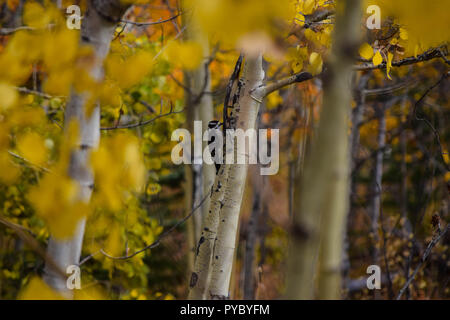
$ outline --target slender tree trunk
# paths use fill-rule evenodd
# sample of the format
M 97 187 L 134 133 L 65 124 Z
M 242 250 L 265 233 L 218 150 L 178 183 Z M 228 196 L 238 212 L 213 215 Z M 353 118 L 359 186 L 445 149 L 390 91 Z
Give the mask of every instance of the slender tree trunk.
M 212 97 L 209 93 L 211 90 L 211 77 L 209 69 L 210 58 L 210 50 L 208 38 L 194 20 L 195 15 L 191 14 L 185 18 L 186 26 L 186 40 L 194 41 L 202 46 L 203 58 L 203 63 L 195 70 L 185 72 L 185 83 L 187 88 L 186 95 L 186 101 L 188 112 L 187 120 L 189 129 L 192 131 L 194 121 L 201 121 L 203 130 L 208 129 L 208 122 L 213 120 L 213 102 Z M 186 166 L 187 176 L 190 180 L 187 183 L 186 196 L 190 198 L 187 202 L 189 206 L 189 211 L 202 200 L 205 195 L 209 193 L 214 182 L 215 176 L 215 167 L 206 163 L 198 164 L 194 164 Z M 209 209 L 210 202 L 210 198 L 207 198 L 201 207 L 200 214 L 194 215 L 194 219 L 189 222 L 189 230 L 194 234 L 188 236 L 191 239 L 190 246 L 193 249 L 198 242 L 200 237 L 202 223 Z M 192 271 L 195 254 L 193 250 L 189 260 L 193 261 L 188 267 Z M 207 143 L 202 141 L 204 150 Z M 196 8 L 191 8 L 187 10 L 193 10 Z
M 245 245 L 244 266 L 244 275 L 243 298 L 247 300 L 253 300 L 255 297 L 255 274 L 254 270 L 255 252 L 255 247 L 257 238 L 257 234 L 259 217 L 261 214 L 261 198 L 263 177 L 258 172 L 259 166 L 255 166 L 253 173 L 253 202 L 252 209 L 248 223 L 247 228 Z
M 100 106 L 96 106 L 90 115 L 86 114 L 85 105 L 86 99 L 84 95 L 73 92 L 67 105 L 65 113 L 65 121 L 66 129 L 71 122 L 78 122 L 80 143 L 77 149 L 72 151 L 68 175 L 79 184 L 79 197 L 81 201 L 88 203 L 94 186 L 93 176 L 89 166 L 89 157 L 91 150 L 98 146 L 100 137 Z M 102 1 L 90 0 L 88 6 L 82 26 L 81 35 L 82 43 L 90 45 L 94 48 L 95 60 L 89 74 L 96 80 L 100 80 L 103 75 L 103 61 L 109 51 L 110 44 L 117 23 L 128 8 L 122 5 L 119 0 Z M 48 244 L 47 253 L 54 260 L 61 270 L 65 270 L 70 265 L 78 265 L 81 252 L 85 223 L 85 219 L 81 219 L 77 225 L 75 234 L 69 239 L 62 240 L 51 237 Z M 52 287 L 67 297 L 72 297 L 66 286 L 66 280 L 55 270 L 47 264 L 44 271 L 44 280 Z
M 208 287 L 211 264 L 211 260 L 219 223 L 219 213 L 222 206 L 225 192 L 223 185 L 227 179 L 229 166 L 224 164 L 220 168 L 213 187 L 211 191 L 210 204 L 210 209 L 203 222 L 200 239 L 195 250 L 195 262 L 189 285 L 190 286 L 190 290 L 188 298 L 191 300 L 200 300 L 205 299 Z
M 378 149 L 375 156 L 375 163 L 373 173 L 372 198 L 371 205 L 370 204 L 371 211 L 370 215 L 372 220 L 371 223 L 371 232 L 373 236 L 374 246 L 372 254 L 373 264 L 378 264 L 378 259 L 379 251 L 377 246 L 379 241 L 378 230 L 380 216 L 381 198 L 381 190 L 383 167 L 383 159 L 385 144 L 386 129 L 386 125 L 385 112 L 383 107 L 380 105 L 377 111 L 378 115 L 378 124 L 377 147 Z
M 228 168 L 228 180 L 225 186 L 223 207 L 220 213 L 220 222 L 214 247 L 211 275 L 211 281 L 208 294 L 210 299 L 224 299 L 229 297 L 229 287 L 236 241 L 236 236 L 242 199 L 248 168 L 248 164 L 234 164 Z M 234 108 L 236 120 L 236 129 L 241 129 L 245 131 L 248 129 L 254 129 L 256 125 L 256 121 L 261 102 L 265 95 L 263 87 L 264 72 L 262 68 L 262 55 L 255 57 L 248 57 L 245 63 L 243 77 L 243 84 L 238 103 Z M 245 149 L 245 158 L 248 159 L 249 155 L 249 148 Z M 238 153 L 236 143 L 234 149 L 234 154 Z
M 358 158 L 360 139 L 360 131 L 359 131 L 363 118 L 366 100 L 366 95 L 365 90 L 371 73 L 366 73 L 361 76 L 358 82 L 359 82 L 356 88 L 355 93 L 356 106 L 352 113 L 352 128 L 350 138 L 350 169 L 351 167 L 350 175 L 349 200 L 348 221 L 347 226 L 351 223 L 354 212 L 354 204 L 356 199 L 357 175 L 355 171 Z M 350 246 L 349 244 L 347 231 L 345 234 L 343 260 L 343 275 L 346 279 L 350 268 L 349 251 Z
M 314 295 L 314 288 L 313 283 L 319 246 L 321 240 L 321 257 L 319 275 L 319 298 L 339 298 L 343 240 L 347 213 L 348 191 L 348 173 L 349 169 L 348 152 L 348 114 L 350 110 L 351 95 L 350 80 L 352 60 L 348 53 L 350 48 L 355 49 L 360 28 L 360 0 L 348 0 L 337 3 L 346 7 L 338 8 L 333 47 L 329 68 L 324 80 L 324 97 L 317 137 L 311 151 L 311 155 L 306 164 L 303 177 L 297 177 L 295 184 L 301 188 L 296 188 L 296 206 L 288 272 L 287 297 L 293 299 L 311 299 Z

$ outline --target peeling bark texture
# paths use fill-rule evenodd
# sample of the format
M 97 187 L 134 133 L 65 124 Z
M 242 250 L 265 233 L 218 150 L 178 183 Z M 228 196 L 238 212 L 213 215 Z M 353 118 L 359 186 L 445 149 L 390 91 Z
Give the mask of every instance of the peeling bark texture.
M 240 210 L 248 168 L 248 164 L 234 164 L 228 168 L 228 177 L 224 192 L 223 208 L 220 212 L 220 221 L 216 241 L 213 252 L 213 257 L 211 275 L 211 279 L 208 291 L 208 298 L 213 299 L 224 299 L 229 298 L 229 287 L 234 257 Z M 250 56 L 246 58 L 242 79 L 243 86 L 241 90 L 238 102 L 234 107 L 236 129 L 246 130 L 251 128 L 255 128 L 257 117 L 261 102 L 265 95 L 265 89 L 263 86 L 264 72 L 262 66 L 262 55 Z M 246 148 L 244 155 L 247 160 L 249 156 L 249 148 Z M 233 153 L 237 154 L 237 145 L 235 144 Z
M 360 0 L 347 0 L 338 3 L 344 7 L 337 11 L 337 20 L 334 35 L 334 42 L 329 67 L 324 77 L 324 96 L 317 136 L 305 167 L 303 176 L 296 175 L 294 222 L 288 268 L 287 299 L 310 299 L 314 297 L 314 283 L 320 242 L 319 299 L 340 298 L 342 250 L 347 212 L 349 163 L 348 156 L 348 114 L 350 110 L 351 95 L 350 80 L 352 61 L 349 51 L 353 51 L 357 46 L 360 18 Z
M 79 184 L 79 197 L 81 201 L 88 203 L 90 199 L 94 182 L 92 173 L 89 167 L 89 153 L 98 146 L 100 138 L 100 105 L 96 106 L 90 115 L 86 114 L 85 105 L 86 97 L 73 91 L 65 111 L 65 126 L 74 121 L 78 122 L 80 139 L 78 148 L 72 151 L 68 172 L 69 176 Z M 99 80 L 103 77 L 103 61 L 109 51 L 110 44 L 117 22 L 125 12 L 128 7 L 121 4 L 119 0 L 92 0 L 88 2 L 88 6 L 82 26 L 81 35 L 81 43 L 93 46 L 95 58 L 90 74 L 94 79 Z M 85 221 L 83 218 L 78 224 L 75 234 L 69 239 L 61 240 L 51 237 L 48 244 L 47 253 L 63 271 L 70 265 L 78 265 L 80 257 L 84 232 Z M 70 299 L 72 295 L 66 286 L 66 279 L 62 278 L 50 265 L 46 265 L 43 278 L 50 286 Z

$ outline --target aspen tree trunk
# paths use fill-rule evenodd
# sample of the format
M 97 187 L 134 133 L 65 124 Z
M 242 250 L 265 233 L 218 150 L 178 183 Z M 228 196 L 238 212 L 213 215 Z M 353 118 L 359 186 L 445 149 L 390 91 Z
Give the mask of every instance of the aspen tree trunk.
M 319 247 L 321 241 L 321 257 L 319 275 L 319 298 L 339 298 L 342 251 L 347 210 L 348 194 L 348 173 L 349 169 L 348 152 L 348 114 L 350 110 L 351 95 L 350 80 L 352 61 L 348 51 L 356 47 L 360 25 L 360 0 L 348 0 L 337 3 L 346 7 L 336 9 L 337 19 L 335 27 L 333 48 L 329 67 L 324 78 L 324 96 L 317 136 L 302 177 L 296 176 L 296 188 L 294 221 L 288 273 L 287 297 L 293 299 L 310 299 L 314 297 L 314 278 Z
M 227 179 L 229 167 L 230 165 L 223 164 L 220 168 L 211 191 L 210 203 L 210 207 L 208 212 L 204 219 L 202 226 L 200 239 L 195 250 L 195 262 L 189 285 L 190 289 L 188 299 L 193 300 L 202 300 L 206 298 L 206 292 L 208 288 L 212 254 L 217 234 L 219 222 L 219 215 L 223 202 L 225 192 L 224 185 Z
M 378 249 L 377 247 L 379 238 L 378 235 L 378 228 L 380 215 L 381 199 L 381 190 L 383 167 L 383 157 L 385 144 L 386 128 L 386 122 L 384 108 L 380 105 L 377 111 L 378 115 L 378 126 L 377 147 L 378 149 L 375 156 L 375 163 L 373 172 L 372 199 L 370 207 L 371 211 L 371 231 L 373 238 L 374 245 L 372 259 L 373 264 L 378 264 Z
M 187 118 L 189 131 L 193 133 L 193 125 L 194 121 L 201 121 L 203 130 L 208 129 L 208 122 L 213 120 L 213 104 L 212 97 L 209 93 L 211 90 L 209 66 L 210 54 L 209 41 L 207 37 L 197 25 L 194 19 L 195 15 L 192 13 L 186 19 L 186 40 L 197 42 L 202 47 L 203 57 L 203 63 L 195 70 L 185 72 L 186 84 L 187 89 L 186 101 L 188 113 Z M 186 166 L 186 201 L 188 212 L 202 200 L 207 193 L 209 193 L 214 182 L 215 176 L 215 167 L 206 163 L 198 164 L 194 164 Z M 188 230 L 189 246 L 192 250 L 198 242 L 200 237 L 201 226 L 209 208 L 210 202 L 209 196 L 204 202 L 199 212 L 194 215 L 193 220 L 188 221 Z M 194 249 L 189 254 L 189 269 L 192 269 L 194 262 Z M 202 142 L 204 150 L 208 142 Z M 194 8 L 189 9 L 194 11 Z
M 79 129 L 79 145 L 77 149 L 72 151 L 68 175 L 79 184 L 79 197 L 81 201 L 88 203 L 91 195 L 94 184 L 93 176 L 89 166 L 89 157 L 91 150 L 98 146 L 100 137 L 100 106 L 96 106 L 90 115 L 86 114 L 85 105 L 86 99 L 84 95 L 73 92 L 65 110 L 65 128 L 73 121 L 77 122 Z M 120 4 L 119 0 L 92 0 L 88 2 L 88 6 L 82 26 L 81 35 L 81 43 L 93 46 L 95 58 L 90 74 L 95 80 L 101 80 L 103 73 L 103 61 L 109 51 L 110 44 L 117 23 L 128 8 Z M 78 224 L 74 235 L 69 239 L 61 240 L 51 237 L 48 244 L 47 253 L 56 263 L 61 270 L 65 270 L 70 265 L 78 265 L 81 252 L 85 223 L 85 219 L 81 219 Z M 44 271 L 44 281 L 69 299 L 72 295 L 66 286 L 66 280 L 55 270 L 47 264 Z
M 210 299 L 225 299 L 229 297 L 229 287 L 236 242 L 236 236 L 242 199 L 248 168 L 248 164 L 232 164 L 228 170 L 228 179 L 225 186 L 224 195 L 223 206 L 220 212 L 220 222 L 214 247 L 212 260 L 211 281 L 209 286 L 208 293 Z M 265 95 L 263 84 L 264 74 L 262 67 L 262 54 L 255 57 L 248 57 L 245 63 L 243 75 L 243 84 L 238 103 L 234 108 L 236 120 L 236 129 L 246 130 L 255 128 L 257 117 L 261 102 Z M 244 156 L 248 160 L 250 148 L 246 148 Z M 235 144 L 233 153 L 237 154 L 237 145 Z
M 261 202 L 263 179 L 259 172 L 259 166 L 255 166 L 254 170 L 252 170 L 253 196 L 253 201 L 252 210 L 249 219 L 247 228 L 245 245 L 244 268 L 243 266 L 244 271 L 243 298 L 246 300 L 253 300 L 255 297 L 255 271 L 254 273 L 255 248 L 257 237 L 258 221 L 261 214 Z
M 356 180 L 357 175 L 355 171 L 356 169 L 356 163 L 358 159 L 358 155 L 360 142 L 360 135 L 359 131 L 363 118 L 366 101 L 366 96 L 365 89 L 369 80 L 371 73 L 364 73 L 358 80 L 358 84 L 355 89 L 355 96 L 356 106 L 351 115 L 351 121 L 352 125 L 350 137 L 350 162 L 349 199 L 348 220 L 351 221 L 354 213 L 353 208 L 357 185 Z M 347 278 L 350 267 L 349 254 L 349 245 L 347 232 L 345 232 L 343 259 L 343 276 Z

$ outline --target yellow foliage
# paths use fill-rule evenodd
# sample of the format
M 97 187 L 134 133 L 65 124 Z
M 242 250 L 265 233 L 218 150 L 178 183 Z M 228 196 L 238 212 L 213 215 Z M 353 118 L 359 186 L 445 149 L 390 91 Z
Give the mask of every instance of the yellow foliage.
M 3 183 L 8 184 L 12 184 L 19 178 L 20 172 L 19 168 L 13 164 L 10 157 L 11 157 L 6 151 L 0 151 L 0 181 Z
M 153 65 L 153 56 L 149 53 L 145 51 L 139 51 L 139 52 L 125 59 L 115 54 L 108 56 L 105 63 L 106 74 L 109 79 L 116 81 L 121 88 L 124 89 L 130 88 L 138 83 L 150 72 Z
M 201 63 L 203 59 L 203 51 L 201 45 L 195 42 L 189 41 L 180 43 L 176 41 L 171 41 L 167 46 L 165 53 L 168 60 L 172 63 L 178 64 L 184 69 L 189 70 L 193 70 L 197 68 Z
M 4 111 L 12 107 L 16 102 L 18 98 L 18 94 L 16 90 L 11 86 L 8 85 L 4 83 L 0 83 L 0 98 L 1 96 L 0 103 L 0 111 Z
M 74 232 L 78 221 L 88 215 L 88 205 L 83 203 L 79 200 L 78 187 L 76 183 L 67 176 L 61 174 L 49 173 L 43 178 L 38 186 L 32 188 L 29 193 L 28 198 L 35 209 L 37 214 L 45 220 L 52 234 L 55 238 L 64 239 L 70 237 Z
M 322 72 L 323 62 L 321 56 L 316 52 L 312 52 L 309 58 L 309 62 L 310 64 L 308 69 L 311 74 L 314 75 L 320 74 Z
M 308 58 L 308 49 L 305 47 L 301 47 L 297 46 L 296 48 L 289 48 L 287 51 L 286 58 L 290 63 L 292 69 L 294 73 L 298 73 L 298 72 L 302 71 L 304 63 Z
M 415 0 L 368 0 L 366 5 L 373 4 L 380 6 L 383 17 L 393 16 L 397 18 L 398 23 L 401 25 L 400 34 L 400 38 L 407 41 L 407 54 L 410 56 L 417 46 L 421 47 L 425 50 L 429 48 L 446 42 L 450 40 L 450 30 L 448 27 L 448 22 L 450 18 L 450 1 L 446 0 L 435 0 L 431 1 Z
M 37 277 L 33 277 L 29 283 L 26 287 L 19 295 L 19 300 L 64 300 L 64 298 L 59 294 L 47 285 L 41 278 Z
M 107 299 L 107 295 L 105 293 L 102 289 L 98 288 L 98 284 L 97 286 L 90 286 L 85 288 L 83 287 L 79 290 L 74 290 L 74 300 L 105 300 Z
M 146 176 L 146 171 L 140 150 L 137 138 L 128 134 L 119 134 L 113 137 L 103 138 L 99 149 L 93 152 L 91 156 L 91 164 L 95 175 L 97 195 L 100 203 L 113 210 L 119 210 L 122 206 L 124 198 L 124 190 L 134 190 L 138 191 L 144 184 Z
M 381 55 L 380 51 L 377 51 L 373 57 L 372 61 L 374 65 L 375 66 L 376 66 L 380 65 L 383 61 L 382 55 Z
M 110 225 L 108 237 L 105 244 L 105 252 L 113 256 L 119 256 L 121 253 L 123 248 L 122 243 L 120 229 L 119 227 L 116 223 L 111 226 Z
M 161 190 L 161 186 L 159 184 L 155 183 L 150 183 L 147 188 L 146 193 L 149 195 L 153 195 L 158 194 Z
M 35 28 L 45 28 L 49 24 L 52 19 L 52 15 L 38 3 L 34 1 L 27 1 L 24 8 L 23 19 L 24 23 L 29 26 Z
M 213 35 L 226 44 L 235 44 L 241 36 L 251 33 L 258 32 L 274 33 L 279 32 L 279 26 L 276 22 L 292 20 L 296 16 L 295 5 L 291 0 L 252 0 L 240 1 L 218 0 L 186 0 L 187 7 L 195 7 L 195 15 L 194 19 L 199 22 L 200 27 L 207 33 Z
M 359 49 L 359 53 L 361 57 L 367 60 L 370 60 L 374 55 L 374 51 L 372 47 L 367 43 L 364 43 Z
M 34 164 L 41 165 L 46 161 L 47 155 L 47 151 L 45 146 L 44 139 L 38 134 L 34 132 L 31 132 L 19 137 L 17 141 L 17 148 L 19 152 L 23 157 L 29 161 Z
M 386 70 L 387 76 L 391 81 L 392 79 L 390 75 L 390 72 L 392 67 L 393 55 L 391 52 L 388 52 L 387 59 L 387 68 Z
M 272 93 L 267 97 L 267 107 L 269 110 L 272 109 L 276 107 L 283 102 L 283 98 L 280 95 L 278 91 L 276 91 Z

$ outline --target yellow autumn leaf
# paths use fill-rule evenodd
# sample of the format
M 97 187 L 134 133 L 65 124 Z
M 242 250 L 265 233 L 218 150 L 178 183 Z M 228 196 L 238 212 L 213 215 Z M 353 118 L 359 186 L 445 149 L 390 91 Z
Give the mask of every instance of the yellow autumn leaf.
M 377 51 L 374 56 L 372 60 L 372 61 L 374 65 L 374 66 L 378 66 L 379 65 L 383 62 L 383 59 L 380 52 L 381 51 Z
M 267 107 L 269 110 L 272 109 L 276 107 L 283 102 L 283 98 L 280 96 L 279 91 L 276 91 L 272 93 L 267 97 Z
M 361 57 L 367 60 L 369 60 L 374 56 L 374 52 L 372 47 L 367 43 L 364 43 L 359 49 L 359 53 Z
M 158 194 L 161 190 L 161 186 L 159 184 L 155 183 L 150 183 L 147 188 L 146 193 L 149 195 L 153 195 Z
M 17 141 L 17 148 L 19 152 L 23 157 L 29 161 L 34 164 L 41 165 L 46 161 L 47 152 L 44 139 L 38 134 L 34 132 L 31 132 L 19 137 Z
M 309 14 L 313 13 L 315 6 L 315 0 L 303 0 L 302 11 L 303 14 Z
M 322 72 L 323 62 L 321 57 L 318 53 L 314 52 L 310 54 L 309 62 L 310 64 L 308 69 L 311 74 L 314 75 L 320 74 Z
M 391 75 L 390 77 L 390 73 L 392 66 L 393 55 L 394 56 L 391 52 L 388 52 L 386 68 L 387 77 L 391 80 L 392 80 Z
M 4 83 L 0 83 L 0 98 L 1 96 L 0 103 L 0 111 L 4 111 L 12 107 L 16 102 L 18 98 L 18 94 L 16 90 L 11 86 Z

